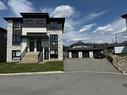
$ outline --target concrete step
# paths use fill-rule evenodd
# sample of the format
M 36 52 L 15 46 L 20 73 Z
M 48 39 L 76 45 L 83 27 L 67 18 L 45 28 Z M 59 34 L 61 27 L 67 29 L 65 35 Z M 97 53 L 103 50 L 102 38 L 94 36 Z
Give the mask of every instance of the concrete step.
M 18 63 L 38 63 L 38 54 L 40 53 L 36 52 L 28 52 L 24 55 L 23 59 Z

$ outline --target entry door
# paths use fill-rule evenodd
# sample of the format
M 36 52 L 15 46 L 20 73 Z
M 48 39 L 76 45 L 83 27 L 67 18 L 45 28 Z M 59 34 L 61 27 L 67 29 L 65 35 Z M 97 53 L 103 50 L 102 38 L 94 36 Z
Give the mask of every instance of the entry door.
M 37 51 L 40 51 L 41 49 L 41 40 L 37 40 Z
M 29 45 L 30 51 L 34 51 L 34 41 L 30 41 Z

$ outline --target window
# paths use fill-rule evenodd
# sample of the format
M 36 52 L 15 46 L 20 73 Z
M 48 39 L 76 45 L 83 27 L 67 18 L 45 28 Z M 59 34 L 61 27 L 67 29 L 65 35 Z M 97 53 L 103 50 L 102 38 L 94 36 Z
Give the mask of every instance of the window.
M 54 34 L 55 35 L 50 35 L 50 44 L 54 45 L 58 44 L 58 35 Z
M 45 22 L 42 20 L 37 20 L 37 24 L 43 24 Z
M 50 22 L 49 27 L 49 28 L 53 30 L 56 29 L 57 29 L 57 22 Z
M 21 30 L 22 27 L 21 22 L 14 22 L 13 25 L 13 29 L 16 30 Z
M 21 39 L 19 35 L 13 34 L 13 39 L 12 44 L 15 45 L 20 45 L 21 41 Z
M 13 60 L 20 59 L 20 54 L 21 54 L 20 50 L 12 50 L 12 58 Z
M 58 58 L 58 50 L 56 49 L 51 49 L 50 52 L 50 58 Z
M 28 24 L 32 24 L 34 22 L 31 20 L 25 20 L 25 23 Z

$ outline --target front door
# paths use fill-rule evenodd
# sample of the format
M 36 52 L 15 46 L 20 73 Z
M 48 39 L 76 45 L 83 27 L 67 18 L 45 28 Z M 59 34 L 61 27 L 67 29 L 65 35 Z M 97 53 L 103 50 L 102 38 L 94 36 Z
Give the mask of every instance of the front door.
M 37 40 L 37 51 L 40 51 L 41 49 L 41 40 Z
M 34 51 L 34 41 L 30 41 L 29 45 L 30 47 L 29 46 L 30 50 L 30 51 Z

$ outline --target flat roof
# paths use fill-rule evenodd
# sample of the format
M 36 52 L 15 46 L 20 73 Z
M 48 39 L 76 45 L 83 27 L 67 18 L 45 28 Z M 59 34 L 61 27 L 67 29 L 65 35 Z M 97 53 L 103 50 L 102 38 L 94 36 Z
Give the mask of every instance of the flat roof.
M 0 28 L 0 32 L 7 32 L 7 30 L 1 27 Z
M 24 18 L 20 17 L 4 17 L 4 18 L 6 21 L 11 20 L 22 20 Z
M 87 48 L 71 48 L 67 50 L 72 51 L 88 51 L 99 50 L 103 50 L 103 49 L 91 47 Z
M 127 17 L 127 14 L 125 14 L 120 17 L 125 18 Z
M 47 13 L 35 13 L 37 12 L 33 13 L 31 13 L 27 12 L 29 13 L 21 13 L 20 12 L 21 16 L 26 17 L 44 17 L 49 18 L 49 14 Z

